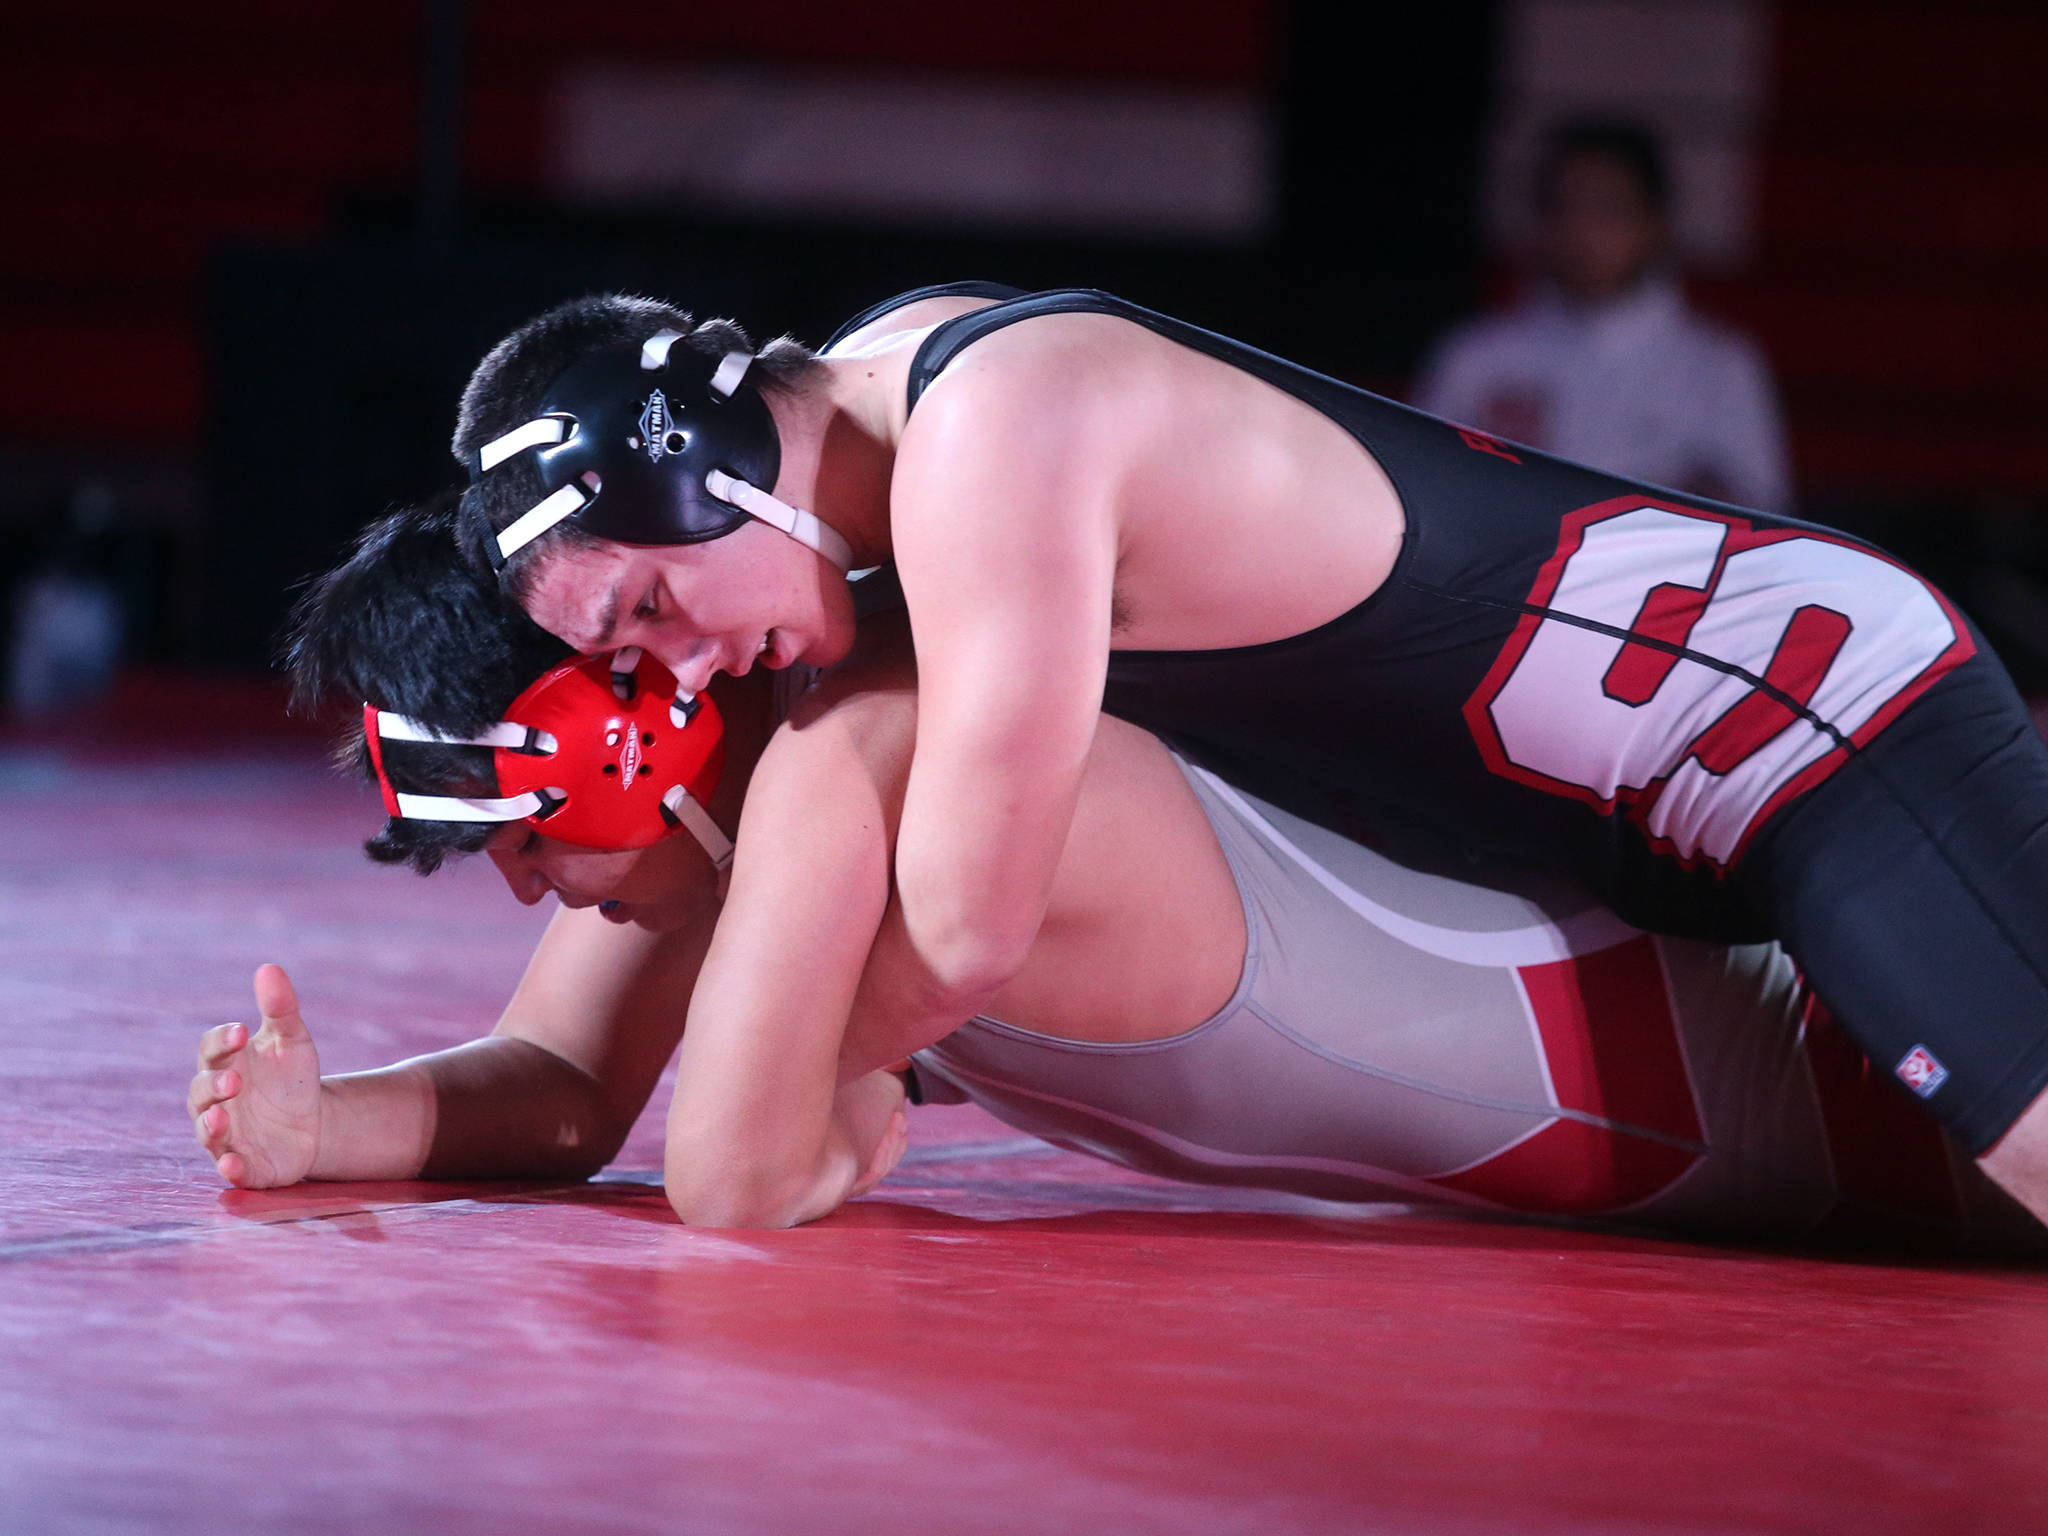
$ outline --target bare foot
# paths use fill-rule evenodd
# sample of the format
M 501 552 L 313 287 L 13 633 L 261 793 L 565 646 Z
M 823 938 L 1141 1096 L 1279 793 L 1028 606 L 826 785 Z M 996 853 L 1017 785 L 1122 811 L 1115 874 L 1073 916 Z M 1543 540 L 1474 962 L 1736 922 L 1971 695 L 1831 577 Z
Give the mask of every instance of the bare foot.
M 252 1189 L 281 1187 L 303 1180 L 315 1161 L 320 1141 L 320 1070 L 315 1044 L 302 1019 L 293 986 L 281 967 L 266 964 L 255 972 L 255 993 L 262 1024 L 253 1037 L 241 1022 L 219 1025 L 202 1035 L 197 1070 L 188 1090 L 188 1108 L 199 1142 L 214 1159 L 222 1178 L 234 1186 Z

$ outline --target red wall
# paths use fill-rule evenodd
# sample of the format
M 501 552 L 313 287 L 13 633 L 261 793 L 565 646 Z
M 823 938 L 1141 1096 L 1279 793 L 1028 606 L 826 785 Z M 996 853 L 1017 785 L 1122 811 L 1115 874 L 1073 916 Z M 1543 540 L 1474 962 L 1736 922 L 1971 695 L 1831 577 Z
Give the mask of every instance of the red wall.
M 118 429 L 127 448 L 180 452 L 193 442 L 200 412 L 198 292 L 203 256 L 214 243 L 240 238 L 305 239 L 322 231 L 338 198 L 351 191 L 405 192 L 414 177 L 422 7 L 418 0 L 224 0 L 178 8 L 136 0 L 100 0 L 8 17 L 9 91 L 0 94 L 0 206 L 16 211 L 0 253 L 0 444 L 96 443 Z M 1169 5 L 1090 0 L 897 0 L 883 7 L 832 0 L 779 0 L 719 7 L 672 3 L 543 4 L 536 0 L 481 0 L 472 6 L 464 173 L 471 188 L 516 193 L 535 181 L 548 82 L 565 63 L 592 57 L 688 62 L 720 57 L 1218 84 L 1261 82 L 1273 56 L 1269 0 L 1221 0 Z
M 2048 7 L 1969 0 L 1907 4 L 1873 0 L 1787 0 L 1779 16 L 1772 120 L 1761 171 L 1762 260 L 1754 274 L 1702 291 L 1703 301 L 1752 328 L 1771 354 L 1785 387 L 1801 480 L 1808 486 L 2000 487 L 2048 494 L 2048 119 Z
M 1762 169 L 1763 260 L 1754 275 L 1704 288 L 1703 301 L 1753 329 L 1785 382 L 1800 472 L 1807 485 L 2006 486 L 2048 493 L 2048 178 L 2048 7 L 1983 0 L 1786 0 L 1779 22 L 1773 117 Z M 10 17 L 11 89 L 0 98 L 0 196 L 11 213 L 0 259 L 0 444 L 92 444 L 117 431 L 126 448 L 181 453 L 194 441 L 199 413 L 198 280 L 206 250 L 223 239 L 317 236 L 344 193 L 405 191 L 412 182 L 421 12 L 419 0 L 235 0 L 173 9 L 134 0 Z M 1275 0 L 1158 5 L 1091 0 L 915 0 L 883 6 L 797 0 L 726 7 L 619 3 L 572 8 L 526 0 L 474 4 L 465 171 L 473 188 L 516 193 L 534 183 L 547 82 L 566 60 L 592 56 L 692 61 L 718 56 L 1253 85 L 1272 69 Z

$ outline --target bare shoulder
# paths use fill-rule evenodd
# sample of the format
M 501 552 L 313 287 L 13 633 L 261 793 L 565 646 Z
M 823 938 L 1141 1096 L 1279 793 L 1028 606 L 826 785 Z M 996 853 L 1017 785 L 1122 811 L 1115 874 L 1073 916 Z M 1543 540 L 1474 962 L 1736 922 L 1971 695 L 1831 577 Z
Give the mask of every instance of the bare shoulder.
M 1120 318 L 1090 312 L 1041 316 L 993 332 L 962 351 L 922 393 L 899 444 L 893 487 L 897 513 L 915 513 L 918 497 L 946 492 L 964 480 L 997 473 L 1007 480 L 1022 472 L 1039 485 L 1084 473 L 1098 482 L 1140 436 L 1132 431 L 1136 415 L 1160 395 L 1161 360 L 1150 333 Z
M 1091 311 L 1036 316 L 995 330 L 959 352 L 925 389 L 912 419 L 912 431 L 920 420 L 982 413 L 988 407 L 1032 417 L 1112 404 L 1120 388 L 1158 372 L 1162 339 L 1121 317 Z

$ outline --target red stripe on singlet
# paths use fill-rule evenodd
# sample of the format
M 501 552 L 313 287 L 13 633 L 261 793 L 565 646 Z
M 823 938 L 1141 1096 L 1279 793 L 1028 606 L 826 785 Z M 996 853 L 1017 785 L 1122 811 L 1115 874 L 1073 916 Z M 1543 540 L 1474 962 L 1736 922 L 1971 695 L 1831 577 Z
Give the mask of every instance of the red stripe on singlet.
M 1630 629 L 1633 635 L 1662 642 L 1663 646 L 1682 647 L 1688 643 L 1692 629 L 1704 612 L 1708 598 L 1707 590 L 1665 583 L 1652 587 Z M 1602 679 L 1605 694 L 1619 701 L 1640 705 L 1654 697 L 1680 658 L 1675 650 L 1649 646 L 1632 639 L 1624 643 Z
M 1644 935 L 1598 953 L 1519 970 L 1540 1035 L 1559 1106 L 1697 1144 L 1704 1139 L 1654 939 Z M 1634 1205 L 1668 1186 L 1693 1166 L 1699 1154 L 1684 1147 L 1576 1120 L 1560 1119 L 1498 1155 L 1434 1182 L 1518 1209 L 1583 1214 Z
M 1773 691 L 1753 690 L 1695 739 L 1688 750 L 1709 773 L 1728 774 L 1798 719 L 1791 705 L 1808 706 L 1846 643 L 1853 628 L 1848 617 L 1814 604 L 1796 610 L 1770 661 L 1762 680 Z

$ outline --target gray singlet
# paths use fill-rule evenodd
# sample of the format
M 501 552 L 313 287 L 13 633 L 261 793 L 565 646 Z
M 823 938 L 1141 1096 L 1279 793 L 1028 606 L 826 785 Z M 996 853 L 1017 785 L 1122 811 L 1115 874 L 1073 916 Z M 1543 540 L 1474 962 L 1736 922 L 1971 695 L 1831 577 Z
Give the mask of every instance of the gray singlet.
M 1565 887 L 1504 894 L 1413 871 L 1238 791 L 1177 758 L 1225 851 L 1242 899 L 1249 941 L 1235 995 L 1207 1022 L 1163 1041 L 1107 1044 L 1056 1039 L 983 1016 L 913 1058 L 928 1096 L 976 1101 L 1013 1127 L 1129 1166 L 1194 1182 L 1261 1186 L 1350 1201 L 1438 1200 L 1572 1214 L 1614 1214 L 1696 1230 L 1805 1231 L 1838 1197 L 1826 1121 L 1801 1027 L 1805 996 L 1792 965 L 1774 945 L 1730 947 L 1644 935 Z

